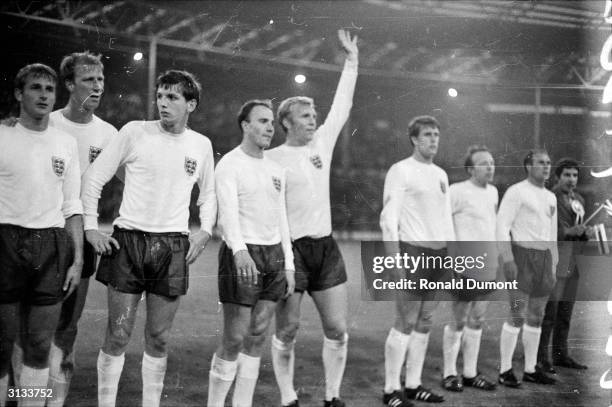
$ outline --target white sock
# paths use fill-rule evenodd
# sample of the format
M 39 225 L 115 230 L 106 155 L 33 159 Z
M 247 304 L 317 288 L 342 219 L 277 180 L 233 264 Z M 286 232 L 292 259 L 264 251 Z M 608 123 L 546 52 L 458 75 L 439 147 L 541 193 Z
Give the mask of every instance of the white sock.
M 225 401 L 227 394 L 236 375 L 237 365 L 237 361 L 227 361 L 220 358 L 215 353 L 213 356 L 209 373 L 209 382 L 207 407 L 222 407 L 225 405 Z
M 295 391 L 293 382 L 294 374 L 294 360 L 295 362 L 294 347 L 295 341 L 285 343 L 278 339 L 276 335 L 273 335 L 271 341 L 271 349 L 273 369 L 275 376 L 281 395 L 281 404 L 286 405 L 297 399 L 297 395 Z
M 125 354 L 118 356 L 109 355 L 100 350 L 97 361 L 98 381 L 98 407 L 115 407 L 116 399 L 118 389 L 118 385 L 122 371 L 125 359 Z
M 515 327 L 511 325 L 506 321 L 503 325 L 500 340 L 500 373 L 506 372 L 512 368 L 512 359 L 520 331 L 520 328 Z
M 421 377 L 428 344 L 429 333 L 421 333 L 413 330 L 411 336 L 406 363 L 406 368 L 405 387 L 409 389 L 414 389 L 421 385 Z
M 330 401 L 335 397 L 339 399 L 340 393 L 340 388 L 346 364 L 348 343 L 348 335 L 346 332 L 341 339 L 335 340 L 324 337 L 323 344 L 322 356 L 325 374 L 326 384 L 326 393 L 325 400 Z
M 236 381 L 232 403 L 232 407 L 251 407 L 252 405 L 254 392 L 259 373 L 259 370 L 261 358 L 247 355 L 243 353 L 239 353 L 238 360 L 238 367 L 236 375 Z
M 49 368 L 38 369 L 25 365 L 24 365 L 21 372 L 20 383 L 21 387 L 26 388 L 46 388 L 49 376 Z M 47 398 L 41 397 L 37 398 L 23 398 L 18 401 L 18 406 L 21 407 L 44 407 Z
M 537 355 L 541 332 L 541 327 L 533 327 L 527 324 L 523 324 L 522 340 L 524 348 L 524 354 L 525 360 L 524 371 L 527 373 L 534 373 L 537 360 Z
M 477 374 L 477 365 L 482 333 L 482 329 L 472 329 L 466 326 L 464 329 L 462 344 L 463 362 L 463 376 L 467 378 L 474 378 Z
M 410 335 L 405 334 L 391 327 L 385 343 L 385 383 L 384 392 L 388 394 L 401 389 L 400 376 L 402 367 L 406 358 L 406 354 L 410 340 Z
M 456 331 L 448 325 L 445 325 L 443 335 L 443 352 L 444 372 L 443 377 L 453 376 L 457 376 L 456 363 L 461 343 L 462 331 Z
M 66 365 L 69 369 L 61 369 L 64 361 L 64 351 L 59 348 L 54 342 L 52 342 L 48 359 L 49 363 L 49 377 L 48 388 L 52 391 L 53 397 L 47 400 L 47 407 L 63 407 L 68 394 L 70 384 L 74 369 L 74 353 L 72 353 L 65 358 L 68 363 Z
M 20 387 L 20 378 L 21 372 L 23 368 L 23 348 L 19 344 L 17 340 L 14 344 L 12 353 L 11 357 L 11 361 L 13 373 L 13 380 L 16 387 Z
M 141 369 L 143 388 L 142 389 L 142 407 L 157 407 L 160 405 L 160 401 L 163 388 L 163 383 L 167 366 L 167 356 L 161 357 L 153 357 L 144 352 L 142 362 L 142 369 Z
M 8 382 L 9 376 L 8 374 L 4 375 L 6 376 L 0 377 L 0 407 L 5 407 L 6 405 L 7 398 Z

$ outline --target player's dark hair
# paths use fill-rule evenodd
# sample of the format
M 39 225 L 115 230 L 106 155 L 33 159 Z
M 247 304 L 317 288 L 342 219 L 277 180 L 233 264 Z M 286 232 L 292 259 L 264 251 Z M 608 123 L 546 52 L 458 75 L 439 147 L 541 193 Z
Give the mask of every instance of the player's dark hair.
M 567 157 L 560 159 L 555 165 L 555 176 L 560 177 L 564 169 L 575 169 L 580 172 L 580 165 L 578 161 L 572 158 Z
M 27 65 L 20 69 L 15 77 L 14 82 L 14 88 L 22 90 L 25 84 L 29 75 L 35 78 L 41 77 L 45 77 L 51 80 L 57 85 L 57 74 L 55 70 L 48 66 L 40 63 L 35 63 Z
M 99 66 L 103 71 L 104 66 L 101 60 L 101 55 L 97 55 L 93 54 L 88 51 L 76 52 L 65 56 L 62 60 L 60 66 L 60 77 L 62 82 L 70 81 L 74 81 L 75 67 L 78 65 L 92 65 Z
M 237 116 L 238 125 L 242 132 L 242 121 L 249 121 L 249 117 L 250 113 L 254 107 L 259 106 L 263 106 L 273 111 L 273 106 L 271 100 L 265 99 L 254 99 L 246 102 L 242 105 Z
M 170 87 L 176 85 L 180 85 L 182 94 L 187 101 L 194 100 L 196 101 L 196 105 L 199 105 L 200 98 L 201 86 L 193 74 L 189 72 L 181 70 L 169 70 L 158 76 L 156 83 L 156 90 L 162 87 Z
M 473 155 L 479 152 L 490 152 L 490 150 L 484 145 L 473 145 L 468 147 L 467 152 L 464 159 L 464 167 L 466 171 L 474 166 L 473 157 Z
M 280 103 L 277 113 L 277 120 L 284 132 L 288 131 L 283 122 L 283 120 L 288 117 L 291 112 L 291 106 L 298 104 L 309 106 L 315 108 L 314 100 L 312 98 L 304 96 L 294 96 L 296 97 L 291 97 L 284 100 Z
M 411 143 L 414 147 L 413 137 L 418 137 L 422 128 L 429 127 L 435 128 L 439 130 L 440 126 L 437 120 L 432 116 L 427 115 L 418 116 L 413 118 L 410 122 L 408 126 L 408 135 Z
M 545 154 L 549 156 L 549 153 L 544 149 L 536 148 L 538 149 L 533 149 L 529 150 L 523 161 L 523 167 L 526 173 L 527 173 L 527 165 L 532 165 L 533 163 L 533 157 L 536 155 L 541 154 Z

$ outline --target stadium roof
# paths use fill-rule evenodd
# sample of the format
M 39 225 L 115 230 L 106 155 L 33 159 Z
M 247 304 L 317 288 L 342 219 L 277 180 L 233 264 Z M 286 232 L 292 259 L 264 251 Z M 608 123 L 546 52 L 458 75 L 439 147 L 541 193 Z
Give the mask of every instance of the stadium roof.
M 134 50 L 154 42 L 160 51 L 211 64 L 250 64 L 253 69 L 267 70 L 298 66 L 318 70 L 338 70 L 341 59 L 334 31 L 340 27 L 349 28 L 361 36 L 360 61 L 362 74 L 387 78 L 426 80 L 459 83 L 524 87 L 572 88 L 602 90 L 608 75 L 600 66 L 598 48 L 610 32 L 610 25 L 603 22 L 604 1 L 511 1 L 491 0 L 469 1 L 435 0 L 289 1 L 56 1 L 46 2 L 20 1 L 3 2 L 0 11 L 4 29 L 15 35 L 37 35 L 58 39 L 58 47 L 73 47 L 87 37 L 113 49 Z

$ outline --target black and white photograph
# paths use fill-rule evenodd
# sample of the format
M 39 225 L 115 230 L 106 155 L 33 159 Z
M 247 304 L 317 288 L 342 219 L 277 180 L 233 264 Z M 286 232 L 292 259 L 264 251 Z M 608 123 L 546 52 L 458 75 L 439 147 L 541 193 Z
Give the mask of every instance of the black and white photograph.
M 0 62 L 0 407 L 172 407 L 415 407 L 431 405 L 466 407 L 612 406 L 612 261 L 608 236 L 612 236 L 612 0 L 8 0 L 0 3 L 2 55 Z

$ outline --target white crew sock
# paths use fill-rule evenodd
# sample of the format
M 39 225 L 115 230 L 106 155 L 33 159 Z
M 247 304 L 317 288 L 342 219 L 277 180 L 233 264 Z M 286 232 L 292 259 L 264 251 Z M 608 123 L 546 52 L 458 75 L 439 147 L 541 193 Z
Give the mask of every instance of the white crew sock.
M 429 333 L 421 333 L 413 330 L 411 336 L 406 363 L 406 368 L 405 387 L 409 389 L 414 389 L 421 385 L 421 377 L 429 339 Z
M 482 329 L 473 329 L 466 326 L 464 329 L 462 344 L 463 362 L 463 376 L 467 378 L 474 378 L 477 374 L 477 365 L 482 333 Z
M 453 376 L 457 375 L 456 365 L 461 343 L 462 331 L 456 331 L 448 325 L 445 325 L 443 335 L 443 360 L 444 364 L 443 371 L 444 369 L 443 377 Z
M 8 374 L 4 375 L 6 376 L 0 377 L 0 407 L 5 407 L 6 405 L 7 398 L 8 382 L 9 376 Z
M 20 387 L 20 378 L 21 372 L 23 368 L 23 348 L 20 346 L 19 341 L 15 341 L 11 357 L 11 361 L 13 373 L 13 380 L 16 387 Z
M 326 393 L 325 400 L 330 401 L 335 397 L 339 399 L 340 393 L 340 388 L 346 364 L 348 344 L 348 334 L 344 333 L 342 339 L 334 340 L 324 337 L 323 344 L 322 356 L 325 374 L 326 384 Z
M 67 365 L 69 365 L 69 369 L 61 369 L 64 361 L 64 351 L 59 348 L 54 342 L 52 342 L 48 359 L 49 363 L 49 377 L 48 388 L 52 391 L 53 397 L 47 400 L 47 407 L 63 407 L 68 394 L 70 384 L 74 369 L 74 352 L 66 356 Z
M 410 340 L 410 335 L 405 334 L 391 327 L 385 343 L 385 383 L 384 392 L 388 394 L 401 389 L 400 376 L 402 367 L 406 358 L 406 354 Z
M 500 340 L 500 373 L 504 373 L 512 368 L 512 359 L 520 331 L 520 328 L 515 327 L 511 325 L 507 322 L 505 322 L 502 328 Z
M 125 359 L 125 353 L 118 356 L 109 355 L 100 350 L 97 361 L 98 381 L 98 407 L 115 407 L 116 399 L 118 389 L 118 385 L 122 371 Z
M 215 353 L 213 356 L 209 373 L 209 382 L 207 407 L 222 407 L 225 405 L 225 401 L 227 394 L 236 375 L 237 365 L 237 361 L 227 361 L 220 358 Z
M 236 382 L 233 395 L 232 406 L 235 407 L 251 407 L 252 405 L 254 392 L 259 373 L 259 370 L 261 358 L 247 355 L 243 353 L 239 353 L 238 360 L 238 367 L 236 375 Z
M 271 349 L 273 369 L 281 395 L 281 404 L 286 405 L 297 399 L 297 395 L 295 391 L 293 382 L 294 376 L 294 361 L 295 363 L 294 347 L 295 341 L 285 343 L 278 339 L 276 335 L 273 335 L 271 342 Z
M 142 389 L 142 407 L 157 407 L 160 405 L 160 401 L 163 388 L 163 383 L 167 366 L 167 356 L 161 357 L 154 357 L 144 352 L 142 362 L 142 369 L 141 369 L 143 388 Z
M 20 382 L 21 388 L 46 388 L 49 376 L 49 368 L 39 369 L 34 368 L 24 365 L 21 372 Z M 23 398 L 19 399 L 18 404 L 19 407 L 43 407 L 46 401 L 46 397 L 39 397 L 35 398 Z
M 523 324 L 522 340 L 524 348 L 524 354 L 525 360 L 524 371 L 527 373 L 534 373 L 537 361 L 537 357 L 538 347 L 540 339 L 541 333 L 541 327 L 533 327 L 527 324 Z

